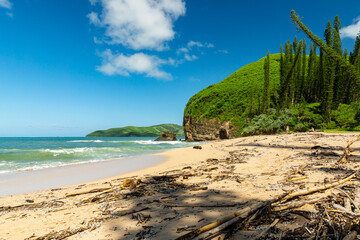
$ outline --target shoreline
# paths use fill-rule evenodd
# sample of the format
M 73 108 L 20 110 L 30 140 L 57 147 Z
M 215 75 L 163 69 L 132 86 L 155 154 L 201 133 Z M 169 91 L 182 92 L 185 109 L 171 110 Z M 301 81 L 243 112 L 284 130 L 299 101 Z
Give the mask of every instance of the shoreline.
M 169 150 L 155 155 L 162 156 L 165 160 L 153 166 L 130 172 L 113 177 L 55 189 L 50 189 L 31 193 L 0 197 L 0 236 L 6 239 L 104 239 L 133 239 L 139 237 L 155 239 L 174 239 L 192 230 L 205 225 L 252 204 L 266 201 L 286 192 L 298 190 L 301 186 L 312 187 L 342 179 L 359 167 L 360 157 L 360 141 L 353 145 L 352 160 L 346 164 L 346 169 L 337 169 L 337 162 L 348 142 L 357 138 L 359 134 L 299 133 L 255 136 L 210 142 L 202 145 L 201 151 L 190 147 Z M 309 197 L 323 197 L 340 193 L 338 189 L 331 189 L 310 195 Z M 304 222 L 287 223 L 285 219 L 283 226 L 301 226 Z M 305 211 L 316 211 L 311 205 L 299 209 Z M 235 235 L 233 239 L 243 239 L 249 236 Z M 249 234 L 259 234 L 258 230 L 254 229 Z M 292 181 L 299 177 L 298 172 L 302 173 L 300 180 Z
M 55 188 L 62 188 L 85 183 L 94 182 L 138 171 L 144 168 L 155 166 L 166 160 L 165 157 L 154 154 L 142 155 L 128 157 L 124 158 L 85 163 L 73 164 L 62 166 L 24 171 L 18 171 L 3 173 L 0 174 L 0 199 L 3 197 L 20 194 L 28 194 L 40 191 L 49 190 Z

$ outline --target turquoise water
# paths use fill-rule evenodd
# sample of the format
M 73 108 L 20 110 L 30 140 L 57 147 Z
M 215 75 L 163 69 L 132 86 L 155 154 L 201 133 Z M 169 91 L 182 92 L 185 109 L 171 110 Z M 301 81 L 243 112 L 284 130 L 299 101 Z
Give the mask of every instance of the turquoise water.
M 170 149 L 187 147 L 193 144 L 182 141 L 164 142 L 155 142 L 153 137 L 143 138 L 120 137 L 118 138 L 96 138 L 74 137 L 16 137 L 10 138 L 0 137 L 0 173 L 31 170 L 90 162 L 95 162 L 138 155 L 149 154 L 165 151 Z

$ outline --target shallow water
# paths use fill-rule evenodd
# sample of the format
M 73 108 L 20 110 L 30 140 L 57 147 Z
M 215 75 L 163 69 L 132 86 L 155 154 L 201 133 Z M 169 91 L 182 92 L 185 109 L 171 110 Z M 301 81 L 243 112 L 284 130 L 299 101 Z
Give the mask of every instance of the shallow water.
M 4 173 L 18 171 L 24 171 L 48 168 L 83 163 L 103 161 L 113 159 L 122 159 L 132 156 L 157 153 L 171 149 L 187 147 L 193 145 L 192 143 L 187 143 L 183 141 L 161 142 L 155 142 L 153 137 L 144 137 L 140 138 L 130 137 L 108 138 L 63 137 L 22 137 L 6 138 L 2 137 L 0 140 L 0 173 Z

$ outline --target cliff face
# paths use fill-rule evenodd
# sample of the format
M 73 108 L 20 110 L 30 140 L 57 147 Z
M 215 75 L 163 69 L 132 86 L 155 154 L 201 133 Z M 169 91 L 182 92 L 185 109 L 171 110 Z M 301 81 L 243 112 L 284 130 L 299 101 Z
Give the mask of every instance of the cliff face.
M 232 126 L 230 121 L 220 122 L 214 119 L 205 119 L 197 121 L 191 116 L 184 116 L 183 123 L 186 141 L 205 141 L 223 139 L 228 139 L 233 138 L 234 133 L 235 129 L 234 126 Z

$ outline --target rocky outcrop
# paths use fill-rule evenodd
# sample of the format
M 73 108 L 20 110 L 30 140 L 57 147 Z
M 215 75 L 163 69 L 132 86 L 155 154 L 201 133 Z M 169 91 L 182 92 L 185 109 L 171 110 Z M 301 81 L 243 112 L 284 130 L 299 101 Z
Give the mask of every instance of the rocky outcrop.
M 154 140 L 155 141 L 174 141 L 178 140 L 176 138 L 176 134 L 171 132 L 172 131 L 164 131 L 161 136 Z
M 236 129 L 232 126 L 231 121 L 221 122 L 214 119 L 204 119 L 197 121 L 193 117 L 189 116 L 184 116 L 183 123 L 186 141 L 205 141 L 223 139 L 228 139 L 233 138 L 234 133 Z

